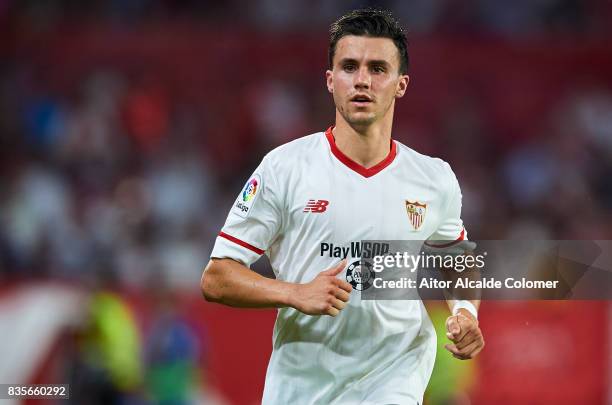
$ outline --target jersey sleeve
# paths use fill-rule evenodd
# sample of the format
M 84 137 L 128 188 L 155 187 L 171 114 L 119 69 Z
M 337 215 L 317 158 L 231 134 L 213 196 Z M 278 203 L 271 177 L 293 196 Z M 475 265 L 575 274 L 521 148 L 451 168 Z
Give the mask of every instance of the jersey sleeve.
M 246 183 L 231 208 L 223 228 L 217 237 L 210 258 L 230 258 L 249 266 L 259 258 L 268 249 L 275 239 L 279 231 L 282 220 L 282 211 L 280 207 L 280 194 L 275 175 L 272 171 L 268 156 L 261 163 Z
M 462 241 L 467 240 L 467 233 L 465 229 L 461 218 L 462 196 L 458 181 L 450 166 L 445 162 L 445 166 L 448 172 L 448 178 L 446 190 L 446 204 L 441 216 L 441 220 L 439 225 L 435 232 L 430 236 L 426 242 L 429 247 L 438 247 L 442 248 L 452 246 Z

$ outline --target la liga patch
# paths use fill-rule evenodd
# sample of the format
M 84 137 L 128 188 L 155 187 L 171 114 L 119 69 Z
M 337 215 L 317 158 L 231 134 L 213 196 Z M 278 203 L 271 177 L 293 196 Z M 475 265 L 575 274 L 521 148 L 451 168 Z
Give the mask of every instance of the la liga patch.
M 258 196 L 261 192 L 262 183 L 261 178 L 258 174 L 256 174 L 248 180 L 236 201 L 233 208 L 234 213 L 235 213 L 241 217 L 246 218 L 249 214 L 254 203 Z

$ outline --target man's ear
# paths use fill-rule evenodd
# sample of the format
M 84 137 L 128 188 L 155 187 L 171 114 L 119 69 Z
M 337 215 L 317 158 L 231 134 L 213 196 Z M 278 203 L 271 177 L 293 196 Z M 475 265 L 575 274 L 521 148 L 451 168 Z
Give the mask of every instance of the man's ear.
M 326 70 L 326 74 L 325 72 L 326 78 L 326 82 L 327 88 L 329 93 L 333 93 L 333 75 L 331 70 Z
M 408 75 L 400 75 L 400 79 L 399 80 L 395 97 L 399 98 L 403 97 L 406 91 L 410 78 Z

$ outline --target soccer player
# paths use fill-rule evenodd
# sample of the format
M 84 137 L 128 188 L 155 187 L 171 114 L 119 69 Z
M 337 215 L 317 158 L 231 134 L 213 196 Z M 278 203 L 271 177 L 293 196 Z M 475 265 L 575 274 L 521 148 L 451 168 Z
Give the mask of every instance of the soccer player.
M 434 364 L 436 336 L 421 300 L 361 300 L 359 277 L 346 278 L 359 261 L 355 247 L 361 240 L 401 240 L 444 241 L 448 245 L 465 240 L 466 234 L 461 218 L 461 194 L 456 177 L 447 162 L 422 155 L 391 138 L 395 101 L 403 96 L 409 83 L 406 38 L 397 21 L 387 11 L 360 10 L 347 13 L 332 25 L 326 82 L 336 107 L 335 124 L 325 131 L 309 135 L 280 146 L 266 155 L 237 198 L 217 239 L 201 282 L 202 291 L 207 300 L 237 307 L 279 307 L 273 335 L 273 350 L 267 371 L 263 404 L 420 404 Z M 476 318 L 479 301 L 451 301 L 452 314 L 447 321 L 448 350 L 459 359 L 473 358 L 485 344 Z M 250 270 L 249 265 L 266 253 L 277 279 L 265 278 Z

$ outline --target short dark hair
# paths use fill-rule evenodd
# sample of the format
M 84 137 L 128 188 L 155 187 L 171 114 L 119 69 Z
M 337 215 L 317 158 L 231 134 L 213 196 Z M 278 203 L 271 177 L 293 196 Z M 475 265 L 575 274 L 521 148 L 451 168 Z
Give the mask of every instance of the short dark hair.
M 331 25 L 330 32 L 330 42 L 328 51 L 329 65 L 330 69 L 333 69 L 333 59 L 335 55 L 337 43 L 343 37 L 349 35 L 388 38 L 393 41 L 399 53 L 400 59 L 400 66 L 399 70 L 401 74 L 407 74 L 409 65 L 409 58 L 407 50 L 407 38 L 397 19 L 387 10 L 366 8 L 351 11 L 341 17 Z

